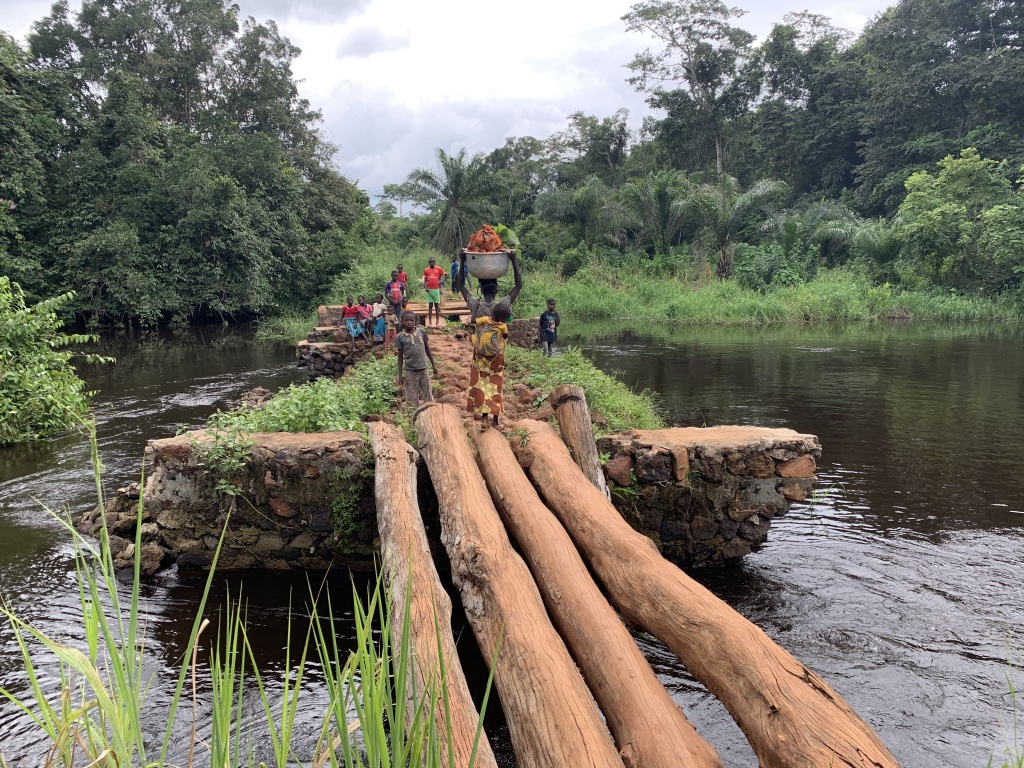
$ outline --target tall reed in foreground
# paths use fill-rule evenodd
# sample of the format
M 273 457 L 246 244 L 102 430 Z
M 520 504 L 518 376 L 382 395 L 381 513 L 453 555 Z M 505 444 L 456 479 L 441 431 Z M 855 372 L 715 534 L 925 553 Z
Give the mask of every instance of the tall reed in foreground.
M 206 765 L 222 768 L 256 764 L 254 733 L 268 734 L 274 765 L 302 764 L 351 768 L 418 765 L 443 768 L 440 745 L 448 725 L 435 719 L 434 701 L 448 700 L 443 669 L 439 690 L 412 691 L 409 604 L 399 648 L 392 648 L 390 634 L 391 607 L 380 578 L 365 607 L 354 593 L 357 636 L 354 650 L 339 645 L 329 596 L 325 614 L 318 613 L 316 596 L 311 594 L 310 623 L 302 642 L 293 647 L 290 609 L 284 680 L 271 691 L 260 674 L 246 631 L 244 601 L 228 601 L 217 617 L 216 641 L 210 646 L 208 668 L 200 673 L 199 642 L 210 621 L 205 615 L 223 537 L 217 548 L 171 692 L 148 669 L 160 667 L 150 661 L 140 603 L 141 524 L 136 526 L 133 578 L 126 596 L 119 588 L 105 526 L 98 547 L 77 533 L 69 521 L 61 521 L 74 541 L 81 623 L 74 646 L 19 618 L 16 607 L 5 602 L 0 609 L 12 628 L 28 685 L 24 695 L 0 688 L 0 695 L 22 711 L 38 727 L 47 752 L 41 763 L 47 767 L 127 768 L 131 766 Z M 298 709 L 323 707 L 321 732 L 310 754 L 298 755 L 292 743 Z M 309 653 L 317 653 L 323 666 L 328 701 L 303 683 Z M 104 506 L 94 425 L 85 424 L 90 437 L 98 500 Z M 191 737 L 183 745 L 175 720 L 191 699 Z M 255 689 L 265 721 L 260 726 L 242 704 Z M 58 690 L 44 683 L 54 665 L 58 671 Z M 201 738 L 197 721 L 201 696 L 205 713 Z M 414 717 L 407 721 L 406 701 L 414 701 Z M 41 651 L 50 656 L 43 667 L 38 659 Z

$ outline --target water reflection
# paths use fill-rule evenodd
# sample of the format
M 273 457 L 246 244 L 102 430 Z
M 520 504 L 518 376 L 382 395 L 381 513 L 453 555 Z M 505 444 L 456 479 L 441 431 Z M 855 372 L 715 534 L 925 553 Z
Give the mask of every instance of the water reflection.
M 785 426 L 818 435 L 824 448 L 817 498 L 775 521 L 767 546 L 735 567 L 695 572 L 697 578 L 824 677 L 874 726 L 903 765 L 982 766 L 1013 730 L 1005 675 L 1020 676 L 1006 661 L 1020 652 L 1019 628 L 1024 602 L 1019 576 L 1024 554 L 1024 461 L 1020 448 L 1024 425 L 1024 357 L 1018 328 L 939 328 L 881 325 L 828 328 L 658 330 L 566 329 L 565 338 L 634 387 L 655 389 L 671 422 L 688 426 L 734 423 Z M 719 720 L 715 703 L 683 683 L 676 698 L 731 765 L 756 765 L 737 730 Z M 686 680 L 672 658 L 644 649 L 664 679 Z

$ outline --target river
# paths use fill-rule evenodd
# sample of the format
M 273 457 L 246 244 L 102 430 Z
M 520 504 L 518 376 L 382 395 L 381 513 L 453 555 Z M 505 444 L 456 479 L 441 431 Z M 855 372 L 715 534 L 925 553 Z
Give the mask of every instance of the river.
M 823 447 L 817 496 L 775 521 L 765 548 L 733 567 L 699 570 L 694 575 L 832 684 L 874 728 L 904 766 L 984 767 L 994 750 L 998 766 L 1015 720 L 1006 676 L 1024 684 L 1013 664 L 1024 647 L 1019 634 L 1024 607 L 1021 567 L 1024 557 L 1024 346 L 1019 328 L 892 325 L 750 329 L 684 329 L 567 325 L 562 340 L 582 347 L 595 363 L 635 387 L 655 390 L 668 420 L 680 425 L 748 424 L 789 427 L 818 435 Z M 288 346 L 257 343 L 240 330 L 219 330 L 112 340 L 103 350 L 118 357 L 118 365 L 84 371 L 90 388 L 96 390 L 99 440 L 108 490 L 137 479 L 145 439 L 192 427 L 254 385 L 276 388 L 301 379 Z M 41 507 L 81 509 L 93 498 L 87 445 L 74 435 L 41 446 L 0 449 L 0 591 L 20 612 L 58 634 L 74 633 L 75 596 L 69 538 Z M 728 766 L 754 766 L 754 756 L 720 704 L 697 684 L 659 643 L 638 640 L 658 674 L 701 733 L 716 746 Z M 151 647 L 163 668 L 171 668 L 184 645 L 200 582 L 171 572 L 143 591 Z M 246 577 L 245 583 L 259 656 L 272 673 L 280 667 L 289 594 L 305 594 L 305 580 Z M 0 703 L 0 749 L 15 764 L 37 764 L 38 746 L 24 717 Z M 7 628 L 0 629 L 0 686 L 23 687 L 15 646 Z M 333 574 L 328 586 L 340 596 L 350 589 L 347 574 Z M 316 728 L 311 715 L 299 723 L 311 734 Z

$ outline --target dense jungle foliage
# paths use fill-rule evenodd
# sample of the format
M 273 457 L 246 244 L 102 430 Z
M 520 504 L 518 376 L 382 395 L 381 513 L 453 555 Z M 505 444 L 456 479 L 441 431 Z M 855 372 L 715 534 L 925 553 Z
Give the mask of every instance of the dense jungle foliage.
M 220 0 L 84 2 L 77 15 L 61 0 L 34 27 L 26 49 L 0 32 L 0 272 L 19 284 L 31 300 L 76 291 L 72 307 L 80 322 L 103 327 L 245 317 L 311 302 L 325 279 L 344 269 L 356 246 L 373 225 L 366 195 L 339 174 L 332 162 L 334 150 L 318 132 L 319 113 L 299 96 L 290 65 L 300 51 L 280 35 L 274 22 L 239 21 L 236 7 Z
M 545 139 L 513 137 L 487 155 L 437 151 L 436 169 L 417 168 L 404 182 L 388 185 L 377 209 L 389 237 L 399 244 L 433 245 L 447 252 L 483 219 L 502 221 L 517 230 L 524 256 L 569 277 L 584 268 L 615 264 L 672 278 L 717 275 L 759 292 L 815 281 L 819 271 L 841 269 L 856 279 L 914 292 L 1018 297 L 1024 270 L 1024 201 L 1020 193 L 1024 146 L 1024 6 L 999 0 L 903 0 L 879 15 L 856 37 L 811 12 L 787 14 L 760 44 L 737 24 L 742 12 L 714 0 L 642 0 L 623 17 L 627 29 L 644 33 L 653 44 L 628 63 L 631 84 L 645 93 L 656 114 L 633 132 L 624 109 L 606 118 L 574 113 L 563 131 Z
M 299 52 L 270 22 L 242 21 L 224 0 L 86 0 L 76 15 L 60 0 L 29 34 L 26 48 L 0 34 L 0 271 L 21 286 L 30 302 L 76 290 L 72 311 L 81 323 L 103 327 L 265 316 L 305 310 L 363 273 L 374 246 L 456 248 L 484 221 L 503 222 L 517 231 L 528 270 L 544 280 L 609 269 L 661 279 L 675 293 L 720 278 L 761 294 L 842 279 L 926 295 L 952 295 L 1020 304 L 1024 257 L 1024 208 L 1019 187 L 1024 154 L 1024 6 L 999 0 L 901 0 L 853 36 L 816 13 L 787 14 L 761 42 L 741 27 L 742 12 L 715 0 L 640 0 L 623 15 L 624 29 L 644 36 L 651 45 L 627 63 L 627 77 L 655 109 L 637 132 L 623 109 L 604 118 L 576 112 L 563 130 L 547 138 L 511 137 L 490 153 L 438 152 L 436 167 L 416 169 L 402 182 L 388 185 L 373 211 L 366 194 L 342 177 L 318 128 L 319 114 L 299 95 L 290 65 Z

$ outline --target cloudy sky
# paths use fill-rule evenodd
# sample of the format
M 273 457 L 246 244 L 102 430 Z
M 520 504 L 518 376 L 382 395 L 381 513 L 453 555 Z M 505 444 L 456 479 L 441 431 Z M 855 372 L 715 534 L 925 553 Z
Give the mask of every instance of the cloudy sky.
M 293 67 L 303 95 L 324 114 L 324 133 L 339 149 L 336 161 L 342 172 L 375 195 L 385 183 L 401 181 L 415 166 L 432 165 L 434 149 L 488 151 L 500 145 L 507 136 L 532 135 L 542 139 L 564 128 L 567 116 L 577 111 L 604 117 L 626 106 L 636 127 L 648 111 L 643 98 L 625 82 L 625 64 L 650 43 L 641 34 L 626 33 L 620 17 L 629 10 L 630 0 L 505 0 L 238 0 L 243 15 L 275 19 L 286 36 L 304 51 Z M 786 12 L 808 10 L 829 16 L 836 25 L 855 31 L 891 3 L 884 0 L 766 0 L 739 0 L 738 5 L 751 9 L 738 23 L 761 38 Z M 49 12 L 50 0 L 4 0 L 0 27 L 23 40 L 32 22 Z

